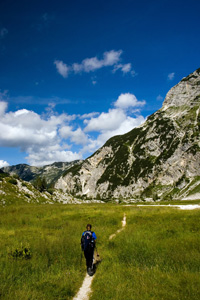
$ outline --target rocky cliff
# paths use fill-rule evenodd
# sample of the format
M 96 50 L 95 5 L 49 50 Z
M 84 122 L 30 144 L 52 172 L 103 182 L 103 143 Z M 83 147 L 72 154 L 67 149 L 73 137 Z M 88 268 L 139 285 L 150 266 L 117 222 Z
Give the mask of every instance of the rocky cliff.
M 62 190 L 67 193 L 88 198 L 115 199 L 120 198 L 132 200 L 151 199 L 149 200 L 178 198 L 178 199 L 199 197 L 200 187 L 200 75 L 200 68 L 195 72 L 184 78 L 168 92 L 164 101 L 162 108 L 147 118 L 145 123 L 124 135 L 114 137 L 107 141 L 105 145 L 90 157 L 80 164 L 73 167 L 66 171 L 62 177 L 57 181 L 55 187 Z

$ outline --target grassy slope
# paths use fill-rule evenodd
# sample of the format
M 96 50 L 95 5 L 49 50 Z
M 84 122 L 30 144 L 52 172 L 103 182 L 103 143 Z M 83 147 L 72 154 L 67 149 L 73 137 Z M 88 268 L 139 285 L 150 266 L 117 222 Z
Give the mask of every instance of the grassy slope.
M 127 207 L 107 204 L 99 205 L 49 205 L 39 206 L 30 204 L 26 206 L 18 206 L 0 207 L 0 236 L 1 240 L 0 257 L 0 298 L 7 300 L 14 299 L 49 299 L 72 299 L 81 285 L 85 274 L 85 263 L 83 258 L 80 266 L 80 235 L 88 222 L 94 224 L 93 229 L 96 233 L 98 238 L 98 249 L 103 259 L 97 270 L 93 283 L 93 294 L 90 298 L 94 300 L 105 299 L 135 299 L 139 300 L 152 299 L 200 299 L 200 278 L 199 274 L 200 268 L 200 226 L 199 221 L 200 211 L 180 211 L 176 209 L 156 207 Z M 8 255 L 22 244 L 31 248 L 32 258 L 28 260 L 22 259 L 14 259 Z M 127 215 L 127 227 L 111 241 L 107 238 L 120 227 L 124 211 Z
M 45 194 L 41 193 L 36 189 L 30 183 L 23 181 L 19 178 L 15 178 L 15 176 L 11 176 L 8 174 L 2 173 L 4 174 L 0 174 L 0 205 L 22 205 L 28 203 L 36 203 L 40 204 L 45 203 L 49 203 L 51 200 L 49 193 L 47 198 L 46 196 L 45 198 Z M 20 184 L 21 188 L 18 188 Z

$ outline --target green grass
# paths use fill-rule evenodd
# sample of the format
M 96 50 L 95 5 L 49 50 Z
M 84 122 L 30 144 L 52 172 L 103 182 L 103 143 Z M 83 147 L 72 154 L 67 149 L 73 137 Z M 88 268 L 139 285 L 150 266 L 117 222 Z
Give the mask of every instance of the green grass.
M 93 285 L 93 295 L 91 299 L 95 300 L 106 299 L 157 299 L 200 299 L 200 235 L 199 211 L 182 211 L 166 208 L 132 207 L 127 210 L 127 228 L 113 240 L 107 243 L 105 250 L 105 258 L 103 262 L 100 266 Z
M 0 256 L 0 299 L 25 299 L 72 299 L 79 288 L 85 275 L 85 263 L 83 259 L 80 265 L 81 254 L 80 245 L 80 238 L 82 233 L 85 229 L 86 224 L 89 222 L 95 225 L 94 229 L 98 237 L 105 235 L 106 239 L 116 228 L 121 226 L 122 213 L 117 213 L 114 209 L 106 210 L 101 206 L 85 205 L 30 205 L 0 207 L 0 237 L 1 241 Z M 31 251 L 31 259 L 26 259 L 22 257 L 17 258 L 13 258 L 11 254 L 16 252 L 16 249 L 23 249 L 26 247 Z M 99 238 L 99 247 L 101 247 L 102 240 Z
M 14 299 L 33 300 L 42 300 L 73 299 L 81 285 L 85 274 L 85 260 L 81 260 L 80 237 L 87 223 L 91 223 L 98 239 L 98 251 L 101 255 L 102 261 L 97 270 L 92 286 L 93 293 L 91 297 L 92 300 L 109 299 L 121 300 L 132 299 L 143 300 L 174 299 L 178 300 L 186 299 L 195 300 L 200 298 L 200 225 L 199 221 L 200 211 L 182 211 L 174 208 L 158 207 L 138 207 L 134 205 L 130 207 L 110 204 L 72 205 L 30 205 L 0 207 L 0 236 L 1 240 L 0 255 L 0 299 L 9 300 Z M 108 237 L 121 227 L 121 221 L 125 211 L 127 216 L 127 225 L 123 231 L 110 241 Z M 22 256 L 15 258 L 11 255 L 15 250 L 29 248 L 31 256 L 27 258 Z
M 30 184 L 19 179 L 17 183 L 17 175 L 11 176 L 5 173 L 2 174 L 0 174 L 0 205 L 23 205 L 29 203 L 36 203 L 40 204 L 45 203 L 52 201 L 51 197 L 48 193 L 48 198 L 45 194 L 41 193 Z M 21 183 L 21 186 L 27 189 L 23 190 L 24 189 L 18 187 L 18 182 Z

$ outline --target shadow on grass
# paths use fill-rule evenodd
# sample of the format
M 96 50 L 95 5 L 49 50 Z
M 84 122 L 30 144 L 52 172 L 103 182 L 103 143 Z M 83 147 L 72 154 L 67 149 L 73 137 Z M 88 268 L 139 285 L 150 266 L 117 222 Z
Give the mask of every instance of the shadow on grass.
M 93 276 L 95 274 L 99 264 L 100 264 L 102 260 L 100 260 L 98 261 L 93 264 L 93 268 L 92 275 L 89 276 Z

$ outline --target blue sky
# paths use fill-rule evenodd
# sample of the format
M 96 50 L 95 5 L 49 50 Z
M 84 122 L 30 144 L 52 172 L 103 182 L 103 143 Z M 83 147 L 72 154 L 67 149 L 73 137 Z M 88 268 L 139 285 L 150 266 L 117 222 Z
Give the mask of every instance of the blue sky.
M 111 136 L 125 133 L 144 122 L 146 117 L 160 108 L 167 92 L 184 77 L 200 67 L 200 20 L 199 16 L 200 2 L 195 0 L 187 1 L 156 0 L 150 1 L 143 0 L 137 1 L 126 0 L 120 1 L 89 0 L 57 1 L 25 1 L 1 0 L 0 7 L 0 166 L 27 163 L 33 165 L 42 165 L 60 161 L 69 161 L 86 158 L 105 143 Z

